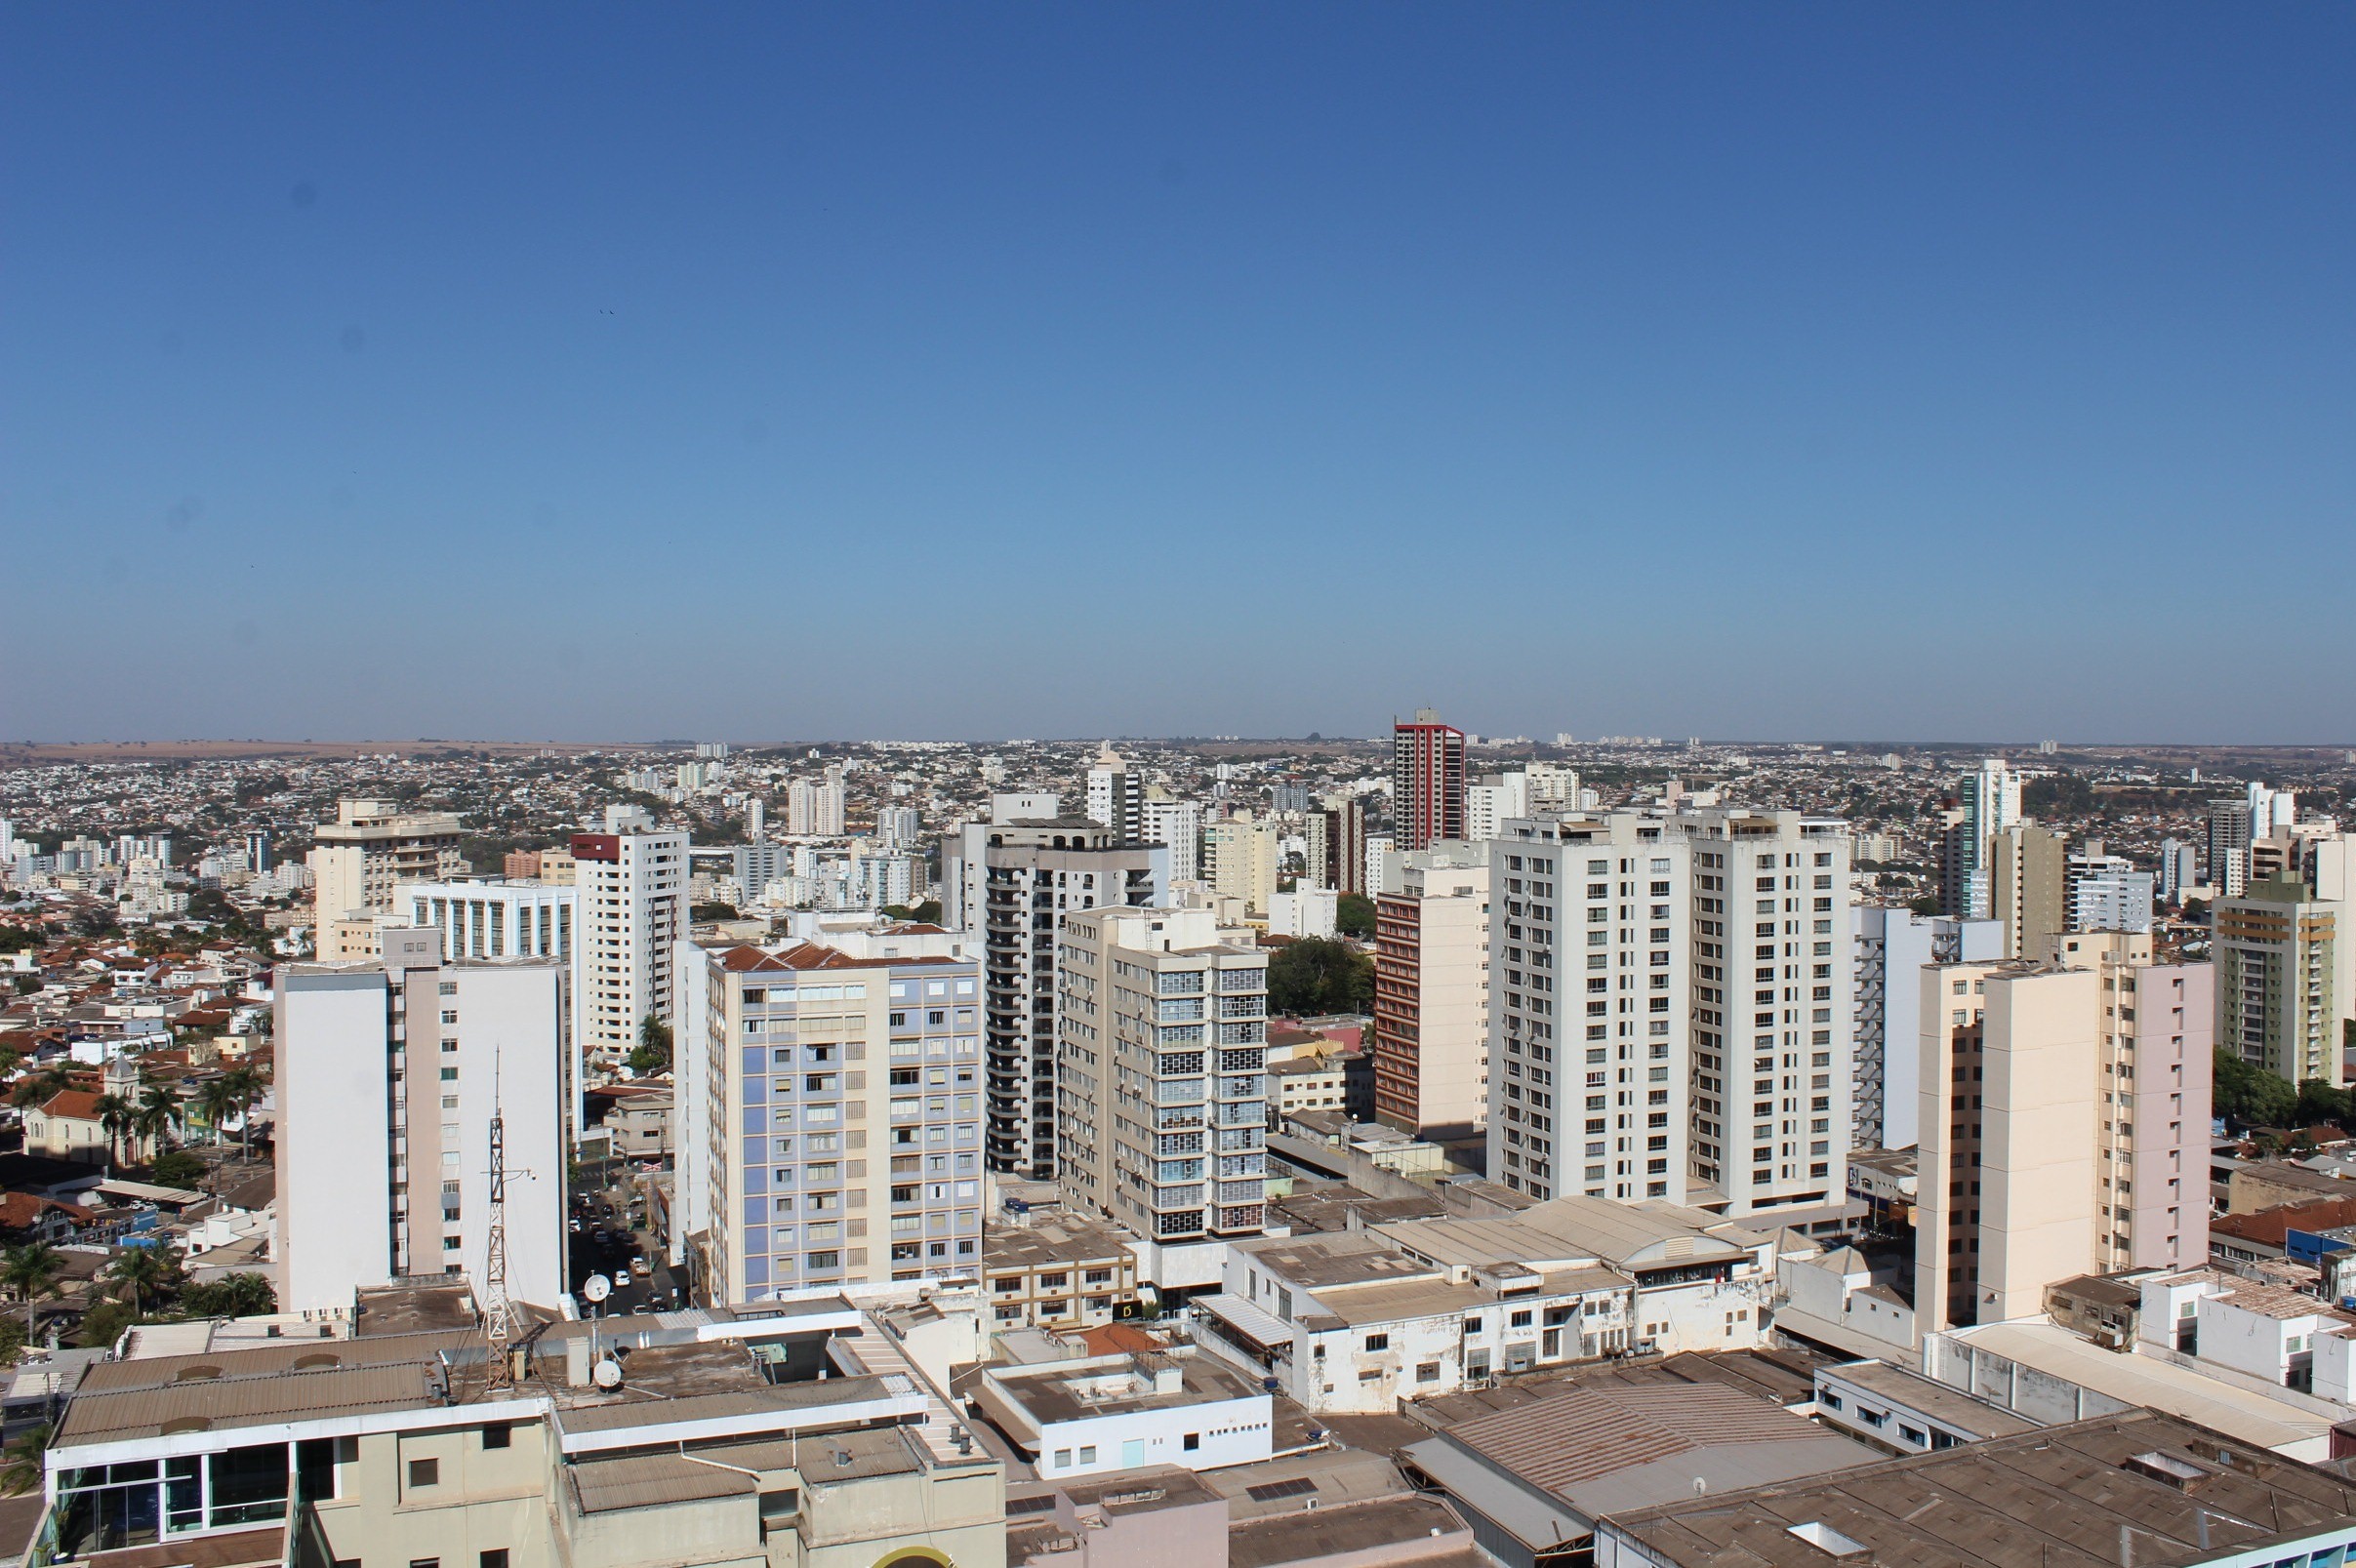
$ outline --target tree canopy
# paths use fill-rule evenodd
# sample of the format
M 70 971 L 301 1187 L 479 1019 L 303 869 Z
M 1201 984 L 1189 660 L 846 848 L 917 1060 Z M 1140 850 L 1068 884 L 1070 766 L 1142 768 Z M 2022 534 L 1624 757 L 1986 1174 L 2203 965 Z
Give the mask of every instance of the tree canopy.
M 1289 944 L 1278 950 L 1269 965 L 1270 1008 L 1274 1013 L 1299 1015 L 1369 1012 L 1372 1006 L 1374 970 L 1372 958 L 1340 941 L 1309 937 Z
M 2237 1127 L 2283 1127 L 2295 1121 L 2300 1101 L 2300 1090 L 2286 1079 L 2244 1061 L 2224 1048 L 2214 1052 L 2213 1078 L 2213 1110 Z

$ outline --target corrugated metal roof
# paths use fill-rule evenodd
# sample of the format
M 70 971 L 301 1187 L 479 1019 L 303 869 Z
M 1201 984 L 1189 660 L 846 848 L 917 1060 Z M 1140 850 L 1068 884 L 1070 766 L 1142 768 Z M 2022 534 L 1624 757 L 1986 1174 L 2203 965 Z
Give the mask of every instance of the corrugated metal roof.
M 673 1455 L 658 1454 L 581 1462 L 569 1466 L 573 1487 L 583 1511 L 591 1513 L 710 1500 L 748 1494 L 755 1488 L 754 1479 L 715 1466 L 696 1463 Z
M 1703 1447 L 1786 1440 L 1820 1430 L 1803 1419 L 1766 1401 L 1712 1385 L 1578 1388 L 1550 1399 L 1469 1421 L 1449 1429 L 1446 1435 L 1533 1485 L 1560 1495 L 1582 1482 Z
M 581 1432 L 607 1430 L 646 1424 L 672 1424 L 880 1399 L 914 1390 L 894 1386 L 882 1378 L 837 1378 L 809 1383 L 768 1386 L 753 1389 L 673 1398 L 650 1397 L 631 1399 L 627 1394 L 612 1404 L 575 1406 L 561 1410 L 559 1420 L 566 1431 Z
M 88 1381 L 68 1408 L 57 1442 L 71 1445 L 158 1435 L 166 1427 L 202 1421 L 209 1429 L 339 1415 L 366 1410 L 428 1406 L 440 1402 L 432 1369 L 419 1362 L 393 1366 L 344 1368 L 224 1380 L 208 1379 L 163 1387 L 145 1387 L 112 1392 L 93 1388 Z

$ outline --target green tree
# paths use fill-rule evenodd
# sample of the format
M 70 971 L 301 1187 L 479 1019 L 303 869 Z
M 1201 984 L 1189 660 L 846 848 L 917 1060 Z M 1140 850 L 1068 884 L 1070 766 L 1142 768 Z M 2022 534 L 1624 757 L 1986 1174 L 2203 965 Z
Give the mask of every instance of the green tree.
M 139 1313 L 127 1303 L 116 1301 L 102 1301 L 93 1306 L 84 1315 L 77 1337 L 78 1343 L 85 1347 L 103 1348 L 113 1346 L 125 1330 L 140 1321 Z
M 1372 959 L 1348 944 L 1332 939 L 1305 938 L 1277 949 L 1269 964 L 1269 1003 L 1272 1013 L 1299 1015 L 1368 1012 L 1372 1005 L 1374 967 Z
M 1374 902 L 1362 894 L 1345 893 L 1337 897 L 1336 929 L 1342 935 L 1371 940 L 1375 930 L 1376 914 Z
M 159 1084 L 150 1083 L 143 1086 L 133 1112 L 133 1131 L 160 1153 L 180 1132 L 182 1113 L 179 1098 L 172 1091 Z
M 52 1063 L 33 1071 L 18 1082 L 11 1095 L 11 1103 L 20 1109 L 33 1108 L 45 1104 L 57 1094 L 72 1087 L 73 1081 L 70 1071 L 62 1063 Z
M 942 918 L 943 906 L 939 900 L 926 900 L 914 906 L 895 905 L 885 905 L 881 912 L 892 919 L 916 923 L 937 923 Z
M 0 1494 L 20 1496 L 35 1491 L 43 1485 L 45 1477 L 44 1454 L 51 1440 L 53 1429 L 49 1424 L 44 1424 L 27 1429 L 8 1443 L 4 1453 L 0 1453 Z
M 224 1123 L 236 1110 L 238 1096 L 236 1088 L 225 1074 L 209 1080 L 199 1088 L 195 1104 L 211 1130 L 214 1144 L 220 1144 Z
M 240 1117 L 239 1146 L 241 1160 L 248 1155 L 251 1125 L 250 1112 L 263 1097 L 264 1086 L 260 1074 L 254 1067 L 241 1065 L 223 1074 L 222 1081 L 227 1084 L 230 1109 Z
M 739 917 L 739 912 L 735 906 L 725 903 L 714 902 L 691 905 L 690 920 L 699 923 L 727 920 L 732 921 Z
M 626 1060 L 632 1071 L 643 1074 L 668 1070 L 672 1061 L 673 1038 L 671 1028 L 650 1013 L 641 1022 L 638 1044 Z
M 202 1158 L 186 1150 L 173 1149 L 158 1156 L 150 1168 L 150 1178 L 156 1185 L 192 1189 L 204 1182 L 209 1173 L 209 1167 Z
M 2293 1120 L 2298 1105 L 2298 1089 L 2288 1080 L 2246 1062 L 2222 1047 L 2215 1050 L 2213 1059 L 2213 1110 L 2237 1127 L 2281 1127 Z
M 277 1306 L 273 1288 L 265 1276 L 256 1272 L 232 1272 L 215 1280 L 188 1285 L 183 1289 L 178 1302 L 183 1311 L 190 1317 L 238 1317 L 262 1315 L 275 1311 Z
M 32 1319 L 34 1303 L 45 1298 L 54 1299 L 61 1293 L 58 1281 L 64 1268 L 63 1257 L 54 1248 L 40 1241 L 8 1249 L 0 1258 L 0 1281 L 25 1308 L 24 1319 L 28 1326 Z
M 99 1122 L 106 1135 L 109 1158 L 119 1160 L 122 1141 L 132 1128 L 137 1118 L 137 1108 L 130 1100 L 116 1094 L 105 1094 L 99 1099 L 97 1106 Z
M 118 1288 L 128 1294 L 135 1311 L 142 1313 L 172 1294 L 181 1281 L 182 1273 L 178 1260 L 159 1246 L 140 1246 L 127 1249 L 118 1254 L 107 1270 L 108 1276 Z
M 2351 1098 L 2348 1092 L 2321 1079 L 2306 1079 L 2299 1082 L 2292 1119 L 2296 1126 L 2303 1129 L 2326 1123 L 2342 1126 L 2350 1119 Z

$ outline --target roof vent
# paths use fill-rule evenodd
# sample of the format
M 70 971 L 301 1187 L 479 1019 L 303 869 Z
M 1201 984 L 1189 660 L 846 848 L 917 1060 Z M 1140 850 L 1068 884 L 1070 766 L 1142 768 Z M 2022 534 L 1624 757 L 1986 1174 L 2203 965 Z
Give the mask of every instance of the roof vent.
M 184 1366 L 178 1370 L 173 1380 L 177 1383 L 216 1380 L 222 1376 L 222 1369 L 219 1365 L 201 1363 Z
M 163 1422 L 158 1428 L 160 1436 L 206 1431 L 213 1427 L 212 1418 L 204 1416 L 185 1416 Z
M 316 1370 L 340 1366 L 340 1355 L 334 1352 L 320 1351 L 306 1353 L 296 1358 L 292 1364 L 292 1370 L 297 1371 Z
M 2193 1461 L 2155 1451 L 2133 1455 L 2121 1462 L 2121 1467 L 2167 1485 L 2180 1492 L 2191 1492 L 2214 1473 Z
M 1789 1533 L 1834 1557 L 1848 1557 L 1865 1552 L 1868 1548 L 1821 1520 L 1811 1520 L 1786 1527 Z

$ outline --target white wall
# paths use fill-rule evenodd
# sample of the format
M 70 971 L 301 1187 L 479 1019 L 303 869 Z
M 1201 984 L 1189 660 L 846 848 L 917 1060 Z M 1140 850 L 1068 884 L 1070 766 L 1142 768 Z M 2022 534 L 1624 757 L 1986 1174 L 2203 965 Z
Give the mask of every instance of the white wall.
M 458 984 L 459 1144 L 456 1178 L 461 1184 L 462 1265 L 478 1284 L 486 1277 L 489 1203 L 489 1130 L 495 1104 L 504 1120 L 507 1183 L 508 1289 L 511 1300 L 553 1307 L 565 1288 L 567 1146 L 564 1059 L 560 1025 L 566 971 L 554 961 L 457 966 L 442 972 Z M 412 1213 L 430 1214 L 438 1196 L 426 1172 L 411 1171 Z
M 1165 1465 L 1199 1470 L 1268 1460 L 1272 1450 L 1272 1400 L 1263 1394 L 1243 1399 L 1206 1402 L 1172 1408 L 1155 1408 L 1042 1426 L 1038 1467 L 1041 1477 L 1055 1479 L 1104 1473 L 1147 1466 Z M 1184 1448 L 1186 1433 L 1198 1433 L 1199 1445 L 1195 1451 Z M 1094 1462 L 1083 1464 L 1079 1454 L 1087 1447 L 1095 1450 Z M 1069 1453 L 1070 1463 L 1059 1466 L 1058 1458 Z
M 391 1253 L 387 1194 L 390 1148 L 386 1098 L 387 994 L 383 971 L 320 974 L 281 973 L 276 1001 L 278 1234 L 283 1309 L 350 1308 L 356 1287 L 388 1282 Z

